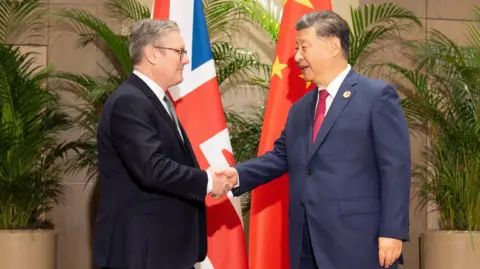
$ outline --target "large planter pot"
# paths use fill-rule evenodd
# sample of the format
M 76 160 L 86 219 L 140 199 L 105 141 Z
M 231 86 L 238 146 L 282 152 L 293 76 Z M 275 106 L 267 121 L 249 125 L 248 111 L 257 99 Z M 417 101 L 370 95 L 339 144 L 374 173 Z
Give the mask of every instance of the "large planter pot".
M 423 233 L 421 237 L 421 269 L 480 269 L 480 232 L 449 231 L 431 230 Z
M 11 269 L 56 269 L 56 250 L 57 246 L 56 233 L 54 230 L 0 230 L 0 268 Z

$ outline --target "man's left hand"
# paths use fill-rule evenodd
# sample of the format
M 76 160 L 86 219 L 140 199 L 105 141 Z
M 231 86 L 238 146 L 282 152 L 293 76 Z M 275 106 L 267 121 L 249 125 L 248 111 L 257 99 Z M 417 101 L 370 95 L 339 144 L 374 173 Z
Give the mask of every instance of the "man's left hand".
M 399 257 L 402 251 L 402 247 L 403 245 L 402 241 L 398 239 L 381 237 L 378 239 L 379 245 L 379 261 L 381 266 L 385 268 L 389 268 Z

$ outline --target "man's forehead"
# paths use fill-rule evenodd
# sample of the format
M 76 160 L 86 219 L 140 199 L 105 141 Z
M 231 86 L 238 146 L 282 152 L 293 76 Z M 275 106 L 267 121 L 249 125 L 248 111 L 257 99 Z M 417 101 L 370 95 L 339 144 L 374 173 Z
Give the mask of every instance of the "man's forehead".
M 307 40 L 313 38 L 311 37 L 315 37 L 315 33 L 314 29 L 310 28 L 306 28 L 306 29 L 299 30 L 297 33 L 297 40 Z
M 301 42 L 308 42 L 312 40 L 312 36 L 305 34 L 298 33 L 296 39 L 296 41 L 300 43 Z
M 184 43 L 183 39 L 180 34 L 176 31 L 171 31 L 164 36 L 163 40 L 162 40 L 165 45 L 170 45 L 180 47 L 185 46 Z

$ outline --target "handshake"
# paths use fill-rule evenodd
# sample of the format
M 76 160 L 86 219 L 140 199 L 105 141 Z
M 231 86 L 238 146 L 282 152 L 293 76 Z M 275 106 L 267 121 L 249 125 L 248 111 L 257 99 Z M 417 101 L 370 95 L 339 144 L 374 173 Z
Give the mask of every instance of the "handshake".
M 212 187 L 209 195 L 216 199 L 219 199 L 226 194 L 233 188 L 238 185 L 238 174 L 234 167 L 230 167 L 226 168 L 218 169 L 210 168 L 206 170 L 211 173 L 212 177 Z

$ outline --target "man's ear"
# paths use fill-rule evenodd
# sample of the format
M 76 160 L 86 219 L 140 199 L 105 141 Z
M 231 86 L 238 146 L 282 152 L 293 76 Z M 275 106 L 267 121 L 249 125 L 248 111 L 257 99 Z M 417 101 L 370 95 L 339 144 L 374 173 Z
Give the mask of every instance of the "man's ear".
M 329 41 L 330 46 L 330 50 L 332 54 L 332 56 L 336 57 L 337 56 L 340 54 L 342 54 L 342 49 L 340 39 L 336 37 L 331 37 Z
M 151 46 L 145 46 L 145 48 L 143 50 L 144 55 L 146 60 L 152 64 L 156 64 L 158 59 L 155 52 L 155 48 Z

